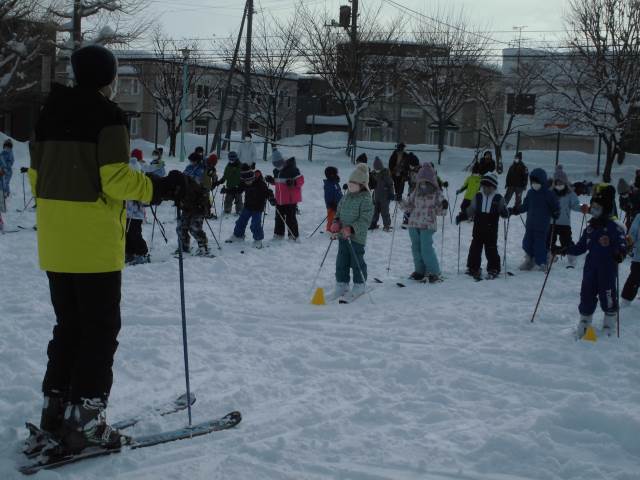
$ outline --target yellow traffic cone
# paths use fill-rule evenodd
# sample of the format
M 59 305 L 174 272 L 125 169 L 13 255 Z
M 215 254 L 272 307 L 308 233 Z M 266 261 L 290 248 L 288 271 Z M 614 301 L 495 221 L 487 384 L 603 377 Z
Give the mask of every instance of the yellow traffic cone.
M 592 326 L 589 326 L 586 331 L 585 335 L 583 336 L 583 340 L 592 342 L 596 342 L 597 340 L 597 336 L 595 330 Z
M 326 305 L 323 288 L 317 288 L 312 298 L 311 303 L 311 304 L 316 305 Z

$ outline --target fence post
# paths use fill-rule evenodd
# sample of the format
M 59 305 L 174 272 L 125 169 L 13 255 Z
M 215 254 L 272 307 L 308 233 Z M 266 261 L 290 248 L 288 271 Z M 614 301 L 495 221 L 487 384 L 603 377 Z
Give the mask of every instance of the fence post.
M 266 140 L 266 138 L 264 138 L 263 147 L 263 161 L 267 162 L 267 155 L 268 143 Z
M 557 133 L 556 150 L 556 156 L 555 165 L 558 166 L 559 162 L 560 140 L 561 142 L 561 132 L 558 131 Z
M 205 155 L 209 156 L 208 155 L 209 151 L 208 150 L 208 145 L 209 127 L 209 119 L 207 119 L 207 125 L 205 139 Z
M 516 152 L 519 152 L 520 150 L 520 143 L 521 137 L 520 139 L 521 134 L 519 129 L 517 132 L 516 147 Z
M 308 149 L 308 161 L 311 162 L 313 161 L 313 148 L 314 144 L 315 122 L 315 114 L 313 114 L 312 117 L 312 123 L 310 141 Z
M 156 109 L 155 116 L 155 127 L 154 144 L 154 149 L 157 150 L 158 146 L 158 119 L 159 115 L 157 110 Z
M 596 175 L 599 176 L 600 174 L 601 157 L 602 143 L 602 135 L 600 134 L 598 138 L 598 147 L 597 162 L 597 166 Z

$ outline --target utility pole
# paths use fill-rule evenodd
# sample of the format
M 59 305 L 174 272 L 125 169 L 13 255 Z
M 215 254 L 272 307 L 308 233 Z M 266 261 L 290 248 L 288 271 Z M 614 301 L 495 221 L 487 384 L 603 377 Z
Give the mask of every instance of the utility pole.
M 184 131 L 186 118 L 185 115 L 187 105 L 188 87 L 188 62 L 190 50 L 187 48 L 182 49 L 183 61 L 183 73 L 182 94 L 182 98 L 180 112 L 180 137 L 181 141 L 180 152 L 180 161 L 184 163 L 186 155 L 186 151 L 184 143 Z
M 72 31 L 73 51 L 77 50 L 81 45 L 81 18 L 82 20 L 81 13 L 82 4 L 81 0 L 74 0 L 73 9 L 72 27 Z
M 352 0 L 352 8 L 351 29 L 350 34 L 352 46 L 353 60 L 353 66 L 352 64 L 353 71 L 354 85 L 356 89 L 359 84 L 358 48 L 358 18 L 359 0 Z M 358 113 L 354 116 L 352 154 L 351 153 L 352 163 L 355 163 L 357 146 L 358 117 Z
M 249 99 L 251 91 L 251 57 L 252 35 L 252 20 L 254 12 L 253 5 L 253 0 L 247 0 L 246 8 L 247 12 L 247 32 L 245 56 L 245 64 L 244 101 L 244 111 L 242 123 L 242 132 L 243 140 L 248 130 L 249 108 Z

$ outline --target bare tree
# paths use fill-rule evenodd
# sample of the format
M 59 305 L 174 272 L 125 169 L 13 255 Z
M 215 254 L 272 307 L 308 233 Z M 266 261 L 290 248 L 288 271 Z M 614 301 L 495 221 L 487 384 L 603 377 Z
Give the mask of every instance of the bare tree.
M 154 19 L 147 15 L 143 16 L 139 15 L 148 7 L 149 0 L 52 0 L 48 9 L 58 25 L 58 31 L 62 33 L 68 33 L 69 37 L 57 46 L 63 51 L 74 50 L 86 42 L 108 45 L 125 45 L 141 37 L 153 23 Z M 77 16 L 73 15 L 77 9 Z
M 549 55 L 550 75 L 544 78 L 551 94 L 547 107 L 557 118 L 568 122 L 575 126 L 589 129 L 602 138 L 607 151 L 603 180 L 611 181 L 611 172 L 616 156 L 619 163 L 624 162 L 624 134 L 632 119 L 640 98 L 640 8 L 637 0 L 570 0 L 566 20 L 566 52 L 553 52 Z
M 486 137 L 493 148 L 498 164 L 502 164 L 502 151 L 506 140 L 525 124 L 524 116 L 527 112 L 521 104 L 524 97 L 532 92 L 539 80 L 543 71 L 539 62 L 533 62 L 520 57 L 520 50 L 518 50 L 518 58 L 514 69 L 504 72 L 494 66 L 489 65 L 478 69 L 471 83 L 472 90 L 471 97 L 478 105 L 482 114 L 481 134 Z M 512 99 L 511 103 L 506 99 L 510 96 Z
M 282 126 L 295 112 L 295 102 L 291 102 L 288 82 L 292 76 L 298 61 L 298 28 L 296 15 L 283 24 L 274 18 L 262 14 L 254 28 L 251 68 L 252 78 L 252 94 L 250 100 L 251 109 L 254 113 L 251 120 L 259 125 L 265 130 L 267 138 L 273 141 L 280 139 L 282 134 Z
M 385 24 L 381 21 L 381 6 L 377 6 L 364 11 L 359 20 L 359 27 L 356 38 L 350 38 L 343 32 L 327 26 L 332 24 L 332 15 L 325 10 L 313 10 L 301 2 L 299 13 L 299 27 L 301 34 L 299 51 L 312 73 L 318 75 L 326 82 L 331 95 L 343 109 L 348 124 L 348 153 L 355 141 L 359 116 L 373 103 L 384 95 L 385 87 L 396 70 L 393 52 L 400 37 L 400 18 Z
M 46 35 L 49 27 L 44 23 L 46 17 L 35 0 L 3 0 L 0 4 L 0 105 L 8 104 L 13 96 L 31 89 L 38 81 L 29 81 L 27 73 L 40 58 L 46 45 Z
M 485 55 L 488 38 L 472 30 L 470 22 L 462 10 L 456 12 L 450 11 L 437 11 L 433 19 L 421 16 L 414 27 L 414 41 L 424 49 L 431 52 L 416 57 L 404 74 L 406 90 L 415 103 L 438 125 L 438 144 L 441 151 L 443 148 L 445 131 L 448 124 L 452 123 L 454 118 L 473 95 L 473 79 L 477 77 L 478 71 Z
M 151 58 L 136 61 L 139 81 L 154 99 L 158 113 L 166 125 L 170 139 L 169 154 L 174 156 L 176 152 L 176 138 L 182 126 L 181 111 L 183 99 L 183 74 L 184 60 L 181 52 L 185 49 L 190 49 L 189 55 L 186 84 L 187 96 L 187 107 L 184 122 L 191 122 L 211 108 L 211 101 L 218 88 L 220 81 L 219 76 L 211 71 L 207 66 L 200 62 L 200 55 L 196 46 L 186 43 L 179 43 L 173 40 L 166 38 L 160 30 L 156 30 L 153 37 L 154 50 Z

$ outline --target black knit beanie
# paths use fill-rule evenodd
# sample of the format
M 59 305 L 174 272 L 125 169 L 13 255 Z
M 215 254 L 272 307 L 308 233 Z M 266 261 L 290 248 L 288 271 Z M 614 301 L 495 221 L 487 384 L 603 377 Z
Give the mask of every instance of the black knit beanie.
M 71 57 L 71 62 L 76 82 L 80 87 L 94 89 L 99 89 L 111 84 L 115 78 L 117 73 L 117 60 L 111 51 L 100 45 L 89 45 L 76 50 Z

